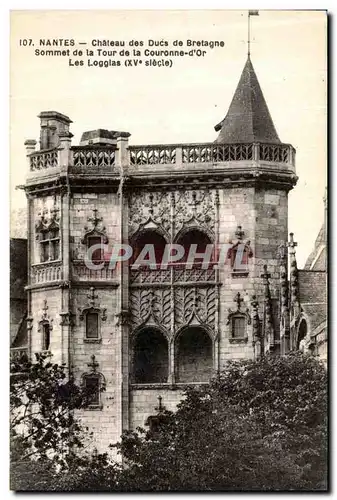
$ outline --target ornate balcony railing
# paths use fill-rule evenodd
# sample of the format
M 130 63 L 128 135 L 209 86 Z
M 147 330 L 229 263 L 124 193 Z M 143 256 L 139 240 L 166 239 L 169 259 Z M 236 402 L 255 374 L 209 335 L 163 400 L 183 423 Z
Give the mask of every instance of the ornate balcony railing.
M 73 166 L 77 169 L 86 168 L 104 169 L 108 169 L 115 165 L 115 148 L 108 147 L 102 146 L 98 147 L 84 146 L 72 146 L 73 156 Z
M 281 163 L 288 163 L 290 158 L 290 150 L 289 146 L 285 145 L 270 145 L 260 144 L 260 160 Z
M 46 262 L 32 265 L 32 276 L 31 274 L 32 284 L 58 281 L 62 280 L 63 275 L 62 268 L 62 263 L 59 261 L 55 261 L 53 262 Z
M 216 274 L 215 269 L 211 268 L 207 269 L 201 269 L 201 267 L 195 267 L 191 269 L 187 269 L 185 264 L 173 266 L 167 269 L 149 269 L 147 268 L 134 270 L 130 269 L 130 284 L 135 285 L 142 284 L 170 284 L 171 282 L 175 283 L 180 282 L 178 283 L 214 282 L 216 279 Z
M 155 145 L 135 146 L 129 146 L 130 165 L 176 164 L 182 163 L 187 164 L 192 164 L 209 163 L 214 164 L 226 162 L 231 162 L 259 160 L 264 161 L 288 164 L 294 164 L 294 150 L 291 145 L 283 144 L 265 144 L 255 143 L 231 144 L 204 143 L 200 144 Z
M 176 164 L 176 146 L 168 145 L 161 145 L 157 146 L 129 146 L 130 160 L 130 165 L 142 165 L 165 164 Z
M 37 171 L 50 168 L 57 167 L 58 165 L 58 149 L 51 149 L 53 150 L 48 150 L 31 153 L 29 157 L 30 167 L 30 171 Z
M 76 280 L 83 281 L 90 281 L 111 280 L 115 279 L 115 270 L 109 267 L 109 262 L 106 262 L 102 268 L 103 269 L 91 269 L 87 267 L 83 261 L 73 261 L 73 276 Z
M 233 144 L 202 143 L 198 144 L 145 145 L 128 147 L 129 161 L 131 166 L 156 165 L 197 164 L 219 164 L 228 162 L 255 161 L 263 161 L 294 165 L 295 149 L 289 144 L 265 144 L 255 143 Z M 92 171 L 96 173 L 111 173 L 116 163 L 116 146 L 71 146 L 72 158 L 71 169 L 72 173 L 88 173 Z M 31 171 L 37 171 L 59 166 L 59 149 L 53 149 L 30 153 L 29 158 Z
M 169 284 L 171 281 L 171 270 L 169 269 L 163 270 L 165 269 L 157 269 L 153 270 L 149 269 L 141 269 L 137 270 L 130 270 L 130 284 L 156 284 L 161 283 L 159 284 L 165 283 Z
M 180 267 L 174 268 L 174 282 L 206 282 L 215 281 L 216 277 L 215 270 L 211 268 L 207 269 L 196 268 L 188 269 L 184 266 L 185 267 Z
M 235 144 L 231 145 L 223 144 L 202 144 L 198 145 L 182 145 L 182 163 L 215 163 L 233 161 L 253 160 L 253 144 Z
M 10 359 L 11 363 L 23 363 L 28 361 L 28 347 L 14 347 L 10 349 Z

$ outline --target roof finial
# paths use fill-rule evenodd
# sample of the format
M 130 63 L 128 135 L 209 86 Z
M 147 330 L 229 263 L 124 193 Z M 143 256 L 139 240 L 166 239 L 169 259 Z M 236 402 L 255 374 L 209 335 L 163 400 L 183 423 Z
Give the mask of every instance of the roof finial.
M 259 11 L 257 10 L 249 10 L 248 13 L 248 59 L 250 56 L 250 42 L 251 44 L 250 35 L 250 17 L 253 16 L 257 16 L 259 15 Z

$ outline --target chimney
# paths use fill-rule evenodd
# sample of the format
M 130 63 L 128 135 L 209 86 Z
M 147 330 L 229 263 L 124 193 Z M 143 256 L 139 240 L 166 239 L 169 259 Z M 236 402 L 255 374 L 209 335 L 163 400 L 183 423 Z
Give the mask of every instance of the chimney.
M 40 119 L 40 150 L 53 149 L 59 146 L 60 142 L 60 136 L 64 136 L 70 134 L 69 130 L 69 126 L 72 122 L 67 116 L 55 111 L 42 111 L 38 116 Z
M 87 131 L 83 133 L 80 142 L 80 146 L 91 146 L 95 147 L 108 146 L 117 146 L 117 140 L 120 136 L 124 136 L 128 137 L 131 135 L 127 132 L 111 131 L 104 129 L 97 129 L 95 130 Z

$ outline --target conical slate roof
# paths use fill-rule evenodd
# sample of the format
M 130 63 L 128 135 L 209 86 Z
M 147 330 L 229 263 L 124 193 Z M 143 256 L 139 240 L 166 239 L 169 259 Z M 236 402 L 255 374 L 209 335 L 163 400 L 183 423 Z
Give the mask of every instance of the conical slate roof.
M 226 116 L 214 129 L 221 132 L 215 142 L 222 143 L 250 143 L 254 142 L 277 143 L 281 142 L 276 131 L 260 86 L 251 61 L 249 55 L 233 98 Z

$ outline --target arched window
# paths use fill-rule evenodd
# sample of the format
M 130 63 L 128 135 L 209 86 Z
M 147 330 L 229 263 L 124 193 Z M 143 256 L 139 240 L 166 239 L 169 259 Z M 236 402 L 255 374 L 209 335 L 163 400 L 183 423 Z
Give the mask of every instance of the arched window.
M 176 382 L 209 382 L 213 368 L 212 341 L 205 329 L 201 327 L 188 327 L 181 332 L 176 341 Z
M 205 255 L 205 262 L 208 256 L 210 263 L 214 261 L 214 247 L 211 240 L 209 236 L 202 231 L 198 229 L 190 229 L 182 234 L 177 240 L 177 243 L 183 246 L 185 251 L 183 257 L 180 261 L 181 263 L 185 263 L 189 262 L 193 267 L 200 267 L 204 261 L 204 257 L 199 257 L 195 254 L 200 254 L 200 253 Z M 196 255 L 196 257 L 192 256 Z
M 146 245 L 151 245 L 151 248 L 153 248 L 153 253 L 155 260 L 156 267 L 159 267 L 161 264 L 166 244 L 166 240 L 161 234 L 154 230 L 147 230 L 132 238 L 131 245 L 133 250 L 133 254 L 131 260 L 131 264 L 134 264 L 137 259 Z M 145 260 L 149 260 L 152 255 L 151 253 L 152 251 L 143 256 Z M 141 267 L 145 266 L 144 263 Z
M 149 327 L 139 332 L 135 338 L 133 352 L 133 381 L 136 383 L 166 383 L 168 376 L 168 344 L 166 339 L 162 332 L 158 329 Z
M 302 319 L 299 326 L 298 332 L 296 349 L 298 350 L 300 349 L 301 341 L 304 340 L 307 334 L 308 329 L 307 328 L 307 323 L 305 319 Z

